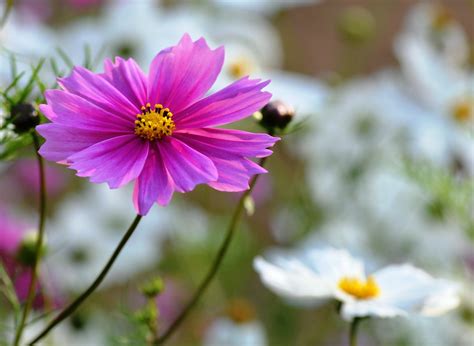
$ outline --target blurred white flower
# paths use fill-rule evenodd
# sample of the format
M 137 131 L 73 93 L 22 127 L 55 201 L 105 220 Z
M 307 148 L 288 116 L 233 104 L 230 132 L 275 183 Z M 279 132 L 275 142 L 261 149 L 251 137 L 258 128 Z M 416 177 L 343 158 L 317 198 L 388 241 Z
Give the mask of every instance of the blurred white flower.
M 263 346 L 267 345 L 265 334 L 261 323 L 255 321 L 238 324 L 227 318 L 220 318 L 213 322 L 206 334 L 204 344 L 206 346 Z
M 469 46 L 467 36 L 458 22 L 453 18 L 448 9 L 439 4 L 431 3 L 423 3 L 415 6 L 407 18 L 405 26 L 395 43 L 395 52 L 400 62 L 407 83 L 406 87 L 434 117 L 445 117 L 450 120 L 472 127 L 474 123 L 474 74 L 468 63 L 469 53 Z
M 288 257 L 283 254 L 278 255 L 270 262 L 259 257 L 255 259 L 254 265 L 263 282 L 269 289 L 282 296 L 311 304 L 322 299 L 335 299 L 342 303 L 341 308 L 341 313 L 344 319 L 349 320 L 358 317 L 386 317 L 405 316 L 411 313 L 417 313 L 427 316 L 434 316 L 442 314 L 456 307 L 459 303 L 458 288 L 456 284 L 445 280 L 435 279 L 423 271 L 408 264 L 388 266 L 369 275 L 365 271 L 363 262 L 351 256 L 347 251 L 330 248 L 307 251 L 299 256 Z
M 85 315 L 82 312 L 74 315 L 66 321 L 57 326 L 47 337 L 34 344 L 39 346 L 56 345 L 80 346 L 89 345 L 106 345 L 108 337 L 107 320 L 102 316 L 94 313 Z M 35 313 L 30 317 L 35 321 L 26 325 L 19 345 L 25 345 L 40 333 L 47 326 L 47 319 L 43 318 L 40 313 Z M 8 317 L 5 322 L 6 330 L 10 332 L 5 335 L 0 335 L 3 341 L 9 341 L 13 343 L 15 328 L 14 317 Z
M 404 26 L 399 36 L 399 41 L 414 39 L 426 43 L 430 50 L 435 51 L 441 60 L 454 67 L 458 67 L 464 65 L 467 61 L 469 54 L 468 38 L 461 25 L 455 18 L 449 7 L 444 5 L 439 2 L 423 1 L 413 6 L 405 19 Z
M 40 58 L 50 56 L 56 44 L 55 36 L 54 32 L 42 23 L 22 16 L 13 9 L 10 13 L 4 26 L 0 28 L 0 86 L 5 87 L 12 82 L 10 59 L 14 53 L 18 73 L 22 71 L 28 72 L 31 71 L 31 66 L 37 64 Z M 3 13 L 4 1 L 0 5 L 0 13 Z M 26 76 L 21 82 L 27 80 Z
M 261 12 L 267 14 L 272 14 L 277 11 L 283 9 L 291 7 L 298 7 L 307 5 L 316 4 L 321 2 L 321 0 L 211 0 L 216 4 L 228 9 L 228 7 L 232 7 L 236 8 L 243 9 L 250 11 Z
M 151 0 L 145 1 L 128 1 L 110 2 L 103 10 L 103 16 L 96 18 L 87 18 L 80 20 L 64 28 L 61 36 L 62 46 L 75 61 L 82 61 L 85 45 L 89 46 L 94 54 L 102 50 L 105 56 L 110 57 L 118 56 L 127 57 L 131 56 L 141 64 L 145 66 L 150 62 L 161 48 L 173 45 L 186 32 L 196 39 L 202 36 L 212 45 L 226 44 L 226 64 L 231 64 L 236 61 L 240 61 L 244 57 L 250 61 L 252 67 L 263 65 L 277 66 L 281 63 L 282 55 L 280 43 L 277 33 L 268 20 L 256 14 L 248 14 L 239 12 L 215 11 L 200 7 L 188 5 L 166 8 Z
M 48 234 L 49 255 L 46 260 L 46 265 L 55 276 L 59 278 L 58 282 L 64 289 L 78 291 L 88 286 L 101 270 L 119 242 L 135 215 L 132 207 L 126 202 L 131 192 L 126 190 L 110 190 L 106 187 L 101 185 L 89 185 L 87 189 L 61 204 L 57 214 L 50 223 Z M 190 206 L 186 206 L 187 211 L 184 216 L 179 212 L 184 206 L 177 207 L 171 206 L 165 208 L 156 208 L 145 217 L 141 222 L 101 287 L 122 282 L 152 267 L 161 259 L 163 242 L 173 233 L 185 232 L 189 235 L 189 224 L 194 224 L 197 234 L 202 234 L 206 226 L 206 220 L 204 215 Z
M 109 322 L 105 316 L 95 313 L 87 313 L 79 312 L 72 316 L 68 320 L 63 322 L 55 329 L 50 337 L 46 339 L 45 344 L 46 346 L 48 341 L 52 341 L 52 345 L 84 346 L 85 345 L 103 345 L 107 344 L 107 341 L 112 333 L 110 330 Z
M 230 302 L 227 311 L 227 316 L 219 318 L 212 322 L 205 335 L 204 342 L 204 346 L 263 346 L 267 345 L 266 333 L 261 323 L 255 317 L 255 312 L 253 307 L 248 301 L 241 299 L 235 299 Z
M 384 320 L 374 321 L 373 330 L 381 344 L 387 344 L 392 345 L 403 344 L 410 340 L 409 345 L 444 345 L 471 346 L 474 339 L 474 331 L 471 326 L 462 321 L 462 319 L 454 314 L 447 314 L 436 319 L 428 318 L 421 316 L 413 316 L 409 319 L 396 320 Z
M 463 255 L 472 251 L 461 223 L 454 217 L 449 216 L 444 219 L 436 219 L 428 211 L 434 197 L 409 177 L 404 162 L 408 157 L 418 164 L 439 167 L 449 173 L 455 160 L 461 159 L 466 174 L 474 174 L 473 140 L 442 117 L 434 117 L 405 94 L 400 76 L 394 71 L 383 71 L 367 78 L 355 79 L 329 93 L 320 111 L 310 118 L 308 130 L 297 138 L 298 143 L 294 154 L 302 156 L 306 163 L 308 184 L 314 201 L 324 214 L 324 223 L 316 228 L 303 242 L 323 241 L 361 253 L 368 252 L 386 261 L 399 261 L 403 253 L 425 268 L 441 268 L 448 271 L 456 270 Z M 385 244 L 392 244 L 388 249 Z

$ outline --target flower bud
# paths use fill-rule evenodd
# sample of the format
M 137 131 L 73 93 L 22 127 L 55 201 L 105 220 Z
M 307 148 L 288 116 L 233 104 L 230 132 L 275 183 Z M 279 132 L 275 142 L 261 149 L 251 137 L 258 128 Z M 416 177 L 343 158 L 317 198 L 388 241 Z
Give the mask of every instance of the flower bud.
M 28 131 L 36 127 L 40 123 L 40 119 L 36 110 L 31 103 L 20 103 L 15 105 L 11 109 L 11 122 L 14 126 L 15 132 L 19 133 L 23 133 Z
M 268 129 L 272 130 L 276 128 L 283 129 L 290 123 L 294 116 L 294 110 L 292 106 L 288 105 L 281 101 L 277 100 L 269 102 L 265 107 L 263 107 L 260 112 L 261 114 L 260 124 L 264 127 Z
M 26 233 L 21 242 L 18 249 L 16 256 L 19 262 L 26 266 L 33 266 L 35 261 L 37 248 L 38 234 L 36 231 L 31 231 Z M 44 255 L 46 247 L 43 243 L 39 251 L 39 255 L 40 257 Z
M 163 280 L 159 277 L 157 277 L 144 284 L 140 289 L 141 293 L 145 296 L 149 298 L 153 298 L 157 296 L 164 291 L 164 284 Z
M 77 312 L 73 314 L 70 319 L 70 324 L 75 331 L 80 331 L 85 329 L 87 325 L 88 320 L 86 315 L 83 313 L 81 312 Z
M 349 42 L 359 44 L 368 41 L 375 33 L 376 24 L 373 15 L 366 9 L 362 7 L 350 7 L 343 12 L 339 20 L 338 28 L 342 38 Z

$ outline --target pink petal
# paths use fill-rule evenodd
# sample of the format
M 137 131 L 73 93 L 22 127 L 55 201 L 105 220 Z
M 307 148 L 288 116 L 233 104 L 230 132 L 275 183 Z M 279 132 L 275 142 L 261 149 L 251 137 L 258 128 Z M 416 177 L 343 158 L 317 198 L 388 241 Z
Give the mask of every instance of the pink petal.
M 215 166 L 209 158 L 188 146 L 179 140 L 171 137 L 167 137 L 159 143 L 162 156 L 165 165 L 174 182 L 176 189 L 180 192 L 187 192 L 193 190 L 196 185 L 202 183 L 208 183 L 217 180 L 218 174 Z
M 257 164 L 247 159 L 239 157 L 228 157 L 228 159 L 222 159 L 215 157 L 210 157 L 218 170 L 219 176 L 218 180 L 214 182 L 210 182 L 208 185 L 217 190 L 228 192 L 234 192 L 243 191 L 249 189 L 249 182 L 251 177 L 256 174 L 263 174 L 268 172 Z
M 135 134 L 119 136 L 100 142 L 69 157 L 67 160 L 72 163 L 70 168 L 77 170 L 77 175 L 80 176 L 90 177 L 90 181 L 96 183 L 107 182 L 110 188 L 117 188 L 129 182 L 134 179 L 141 173 L 148 155 L 149 147 L 149 142 L 141 140 Z
M 270 155 L 271 151 L 265 148 L 270 147 L 279 139 L 265 134 L 254 134 L 242 131 L 222 129 L 197 129 L 173 134 L 174 136 L 194 149 L 205 155 L 211 159 L 216 167 L 219 175 L 217 181 L 208 183 L 210 186 L 221 191 L 241 191 L 249 188 L 248 184 L 251 176 L 255 174 L 266 173 L 266 170 L 248 159 L 244 156 L 258 156 L 262 157 Z
M 104 66 L 105 73 L 102 76 L 108 81 L 128 99 L 132 103 L 140 107 L 146 104 L 147 90 L 146 92 L 147 84 L 147 78 L 141 70 L 137 63 L 132 59 L 125 60 L 119 57 L 115 58 L 115 64 L 109 59 L 106 60 Z
M 53 123 L 38 125 L 35 129 L 47 140 L 41 147 L 39 151 L 42 156 L 48 160 L 64 163 L 66 163 L 68 157 L 95 144 L 116 136 L 126 134 L 126 132 L 103 131 L 77 128 L 72 126 L 60 125 Z
M 127 119 L 115 113 L 111 113 L 104 109 L 97 106 L 81 97 L 62 90 L 47 90 L 45 95 L 48 105 L 40 105 L 40 110 L 44 113 L 46 117 L 56 124 L 62 124 L 79 128 L 103 131 L 113 130 L 116 131 L 122 131 L 126 130 L 133 131 L 134 127 L 134 119 Z
M 230 153 L 246 157 L 265 157 L 271 155 L 272 151 L 267 149 L 280 139 L 263 133 L 253 133 L 244 131 L 218 128 L 203 128 L 201 129 L 178 130 L 173 133 L 176 138 L 185 138 L 187 143 L 196 143 L 196 145 L 204 145 L 211 153 L 215 150 L 218 156 L 220 152 L 225 157 Z
M 258 80 L 250 80 L 246 77 L 207 97 L 199 101 L 182 111 L 174 115 L 174 120 L 178 129 L 198 128 L 222 125 L 239 120 L 251 115 L 262 108 L 272 98 L 270 93 L 261 91 L 270 81 L 261 82 Z
M 224 59 L 224 50 L 222 46 L 215 50 L 211 50 L 203 38 L 193 42 L 188 34 L 185 34 L 181 40 L 176 46 L 165 49 L 158 54 L 151 63 L 148 83 L 148 100 L 152 105 L 157 103 L 169 108 L 173 113 L 177 113 L 205 95 L 214 83 L 222 67 Z
M 81 67 L 75 67 L 69 77 L 59 79 L 58 83 L 68 92 L 79 96 L 94 104 L 99 107 L 104 109 L 111 113 L 122 116 L 127 119 L 134 119 L 140 111 L 140 105 L 134 104 L 126 97 L 113 85 L 105 78 L 86 69 Z
M 150 145 L 150 148 L 148 157 L 141 173 L 137 179 L 135 184 L 133 197 L 135 208 L 140 215 L 146 215 L 155 201 L 162 205 L 167 205 L 170 201 L 174 191 L 173 181 L 165 167 L 160 153 L 158 144 L 155 143 Z

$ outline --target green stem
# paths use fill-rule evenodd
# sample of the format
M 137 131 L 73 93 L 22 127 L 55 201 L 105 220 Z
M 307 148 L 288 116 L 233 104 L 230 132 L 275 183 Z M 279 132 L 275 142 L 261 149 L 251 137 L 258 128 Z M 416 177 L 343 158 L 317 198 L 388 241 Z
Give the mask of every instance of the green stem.
M 148 309 L 150 313 L 150 319 L 148 325 L 148 335 L 146 341 L 148 346 L 149 345 L 153 345 L 154 340 L 158 337 L 158 324 L 159 312 L 157 306 L 156 297 L 151 297 L 153 298 L 148 298 Z
M 26 321 L 31 310 L 36 293 L 36 288 L 38 275 L 41 250 L 43 245 L 44 233 L 44 228 L 46 212 L 46 183 L 43 159 L 39 153 L 40 143 L 37 135 L 34 131 L 32 134 L 33 142 L 38 163 L 38 167 L 40 188 L 39 197 L 40 197 L 39 206 L 39 214 L 38 235 L 35 248 L 35 256 L 31 272 L 31 280 L 29 285 L 27 298 L 20 321 L 19 325 L 15 334 L 14 345 L 18 346 L 20 342 L 26 323 Z
M 56 317 L 28 344 L 33 345 L 44 337 L 61 322 L 72 314 L 98 287 L 104 279 L 127 242 L 136 229 L 142 217 L 141 215 L 137 215 L 122 238 L 112 255 L 100 273 L 91 285 Z
M 361 318 L 355 317 L 351 323 L 350 327 L 349 344 L 351 346 L 357 346 L 357 334 L 359 323 L 360 325 Z
M 210 269 L 204 279 L 199 286 L 189 302 L 185 307 L 181 313 L 166 331 L 158 338 L 154 342 L 155 345 L 161 345 L 165 343 L 177 329 L 186 318 L 192 309 L 200 299 L 212 281 L 216 274 L 226 254 L 234 234 L 237 225 L 244 208 L 244 201 L 250 194 L 258 179 L 259 175 L 255 175 L 252 179 L 249 185 L 249 188 L 241 197 L 234 212 L 227 230 L 225 238 L 219 249 Z M 262 158 L 259 163 L 260 167 L 264 165 L 266 158 Z

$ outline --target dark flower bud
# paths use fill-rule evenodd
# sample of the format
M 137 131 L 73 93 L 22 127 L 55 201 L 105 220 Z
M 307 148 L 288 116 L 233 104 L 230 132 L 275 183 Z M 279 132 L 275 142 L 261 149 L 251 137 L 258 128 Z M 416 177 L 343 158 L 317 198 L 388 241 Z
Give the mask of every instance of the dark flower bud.
M 85 314 L 81 313 L 75 313 L 71 316 L 70 320 L 70 324 L 74 330 L 79 331 L 84 330 L 87 324 L 87 317 Z
M 14 130 L 18 133 L 23 133 L 28 131 L 36 127 L 40 123 L 40 119 L 36 110 L 32 104 L 26 103 L 21 103 L 14 105 L 11 109 L 11 123 L 15 126 Z
M 283 129 L 290 123 L 294 116 L 294 110 L 292 106 L 288 105 L 281 101 L 277 100 L 276 101 L 272 101 L 260 110 L 261 115 L 260 124 L 268 129 L 274 129 L 276 128 Z

